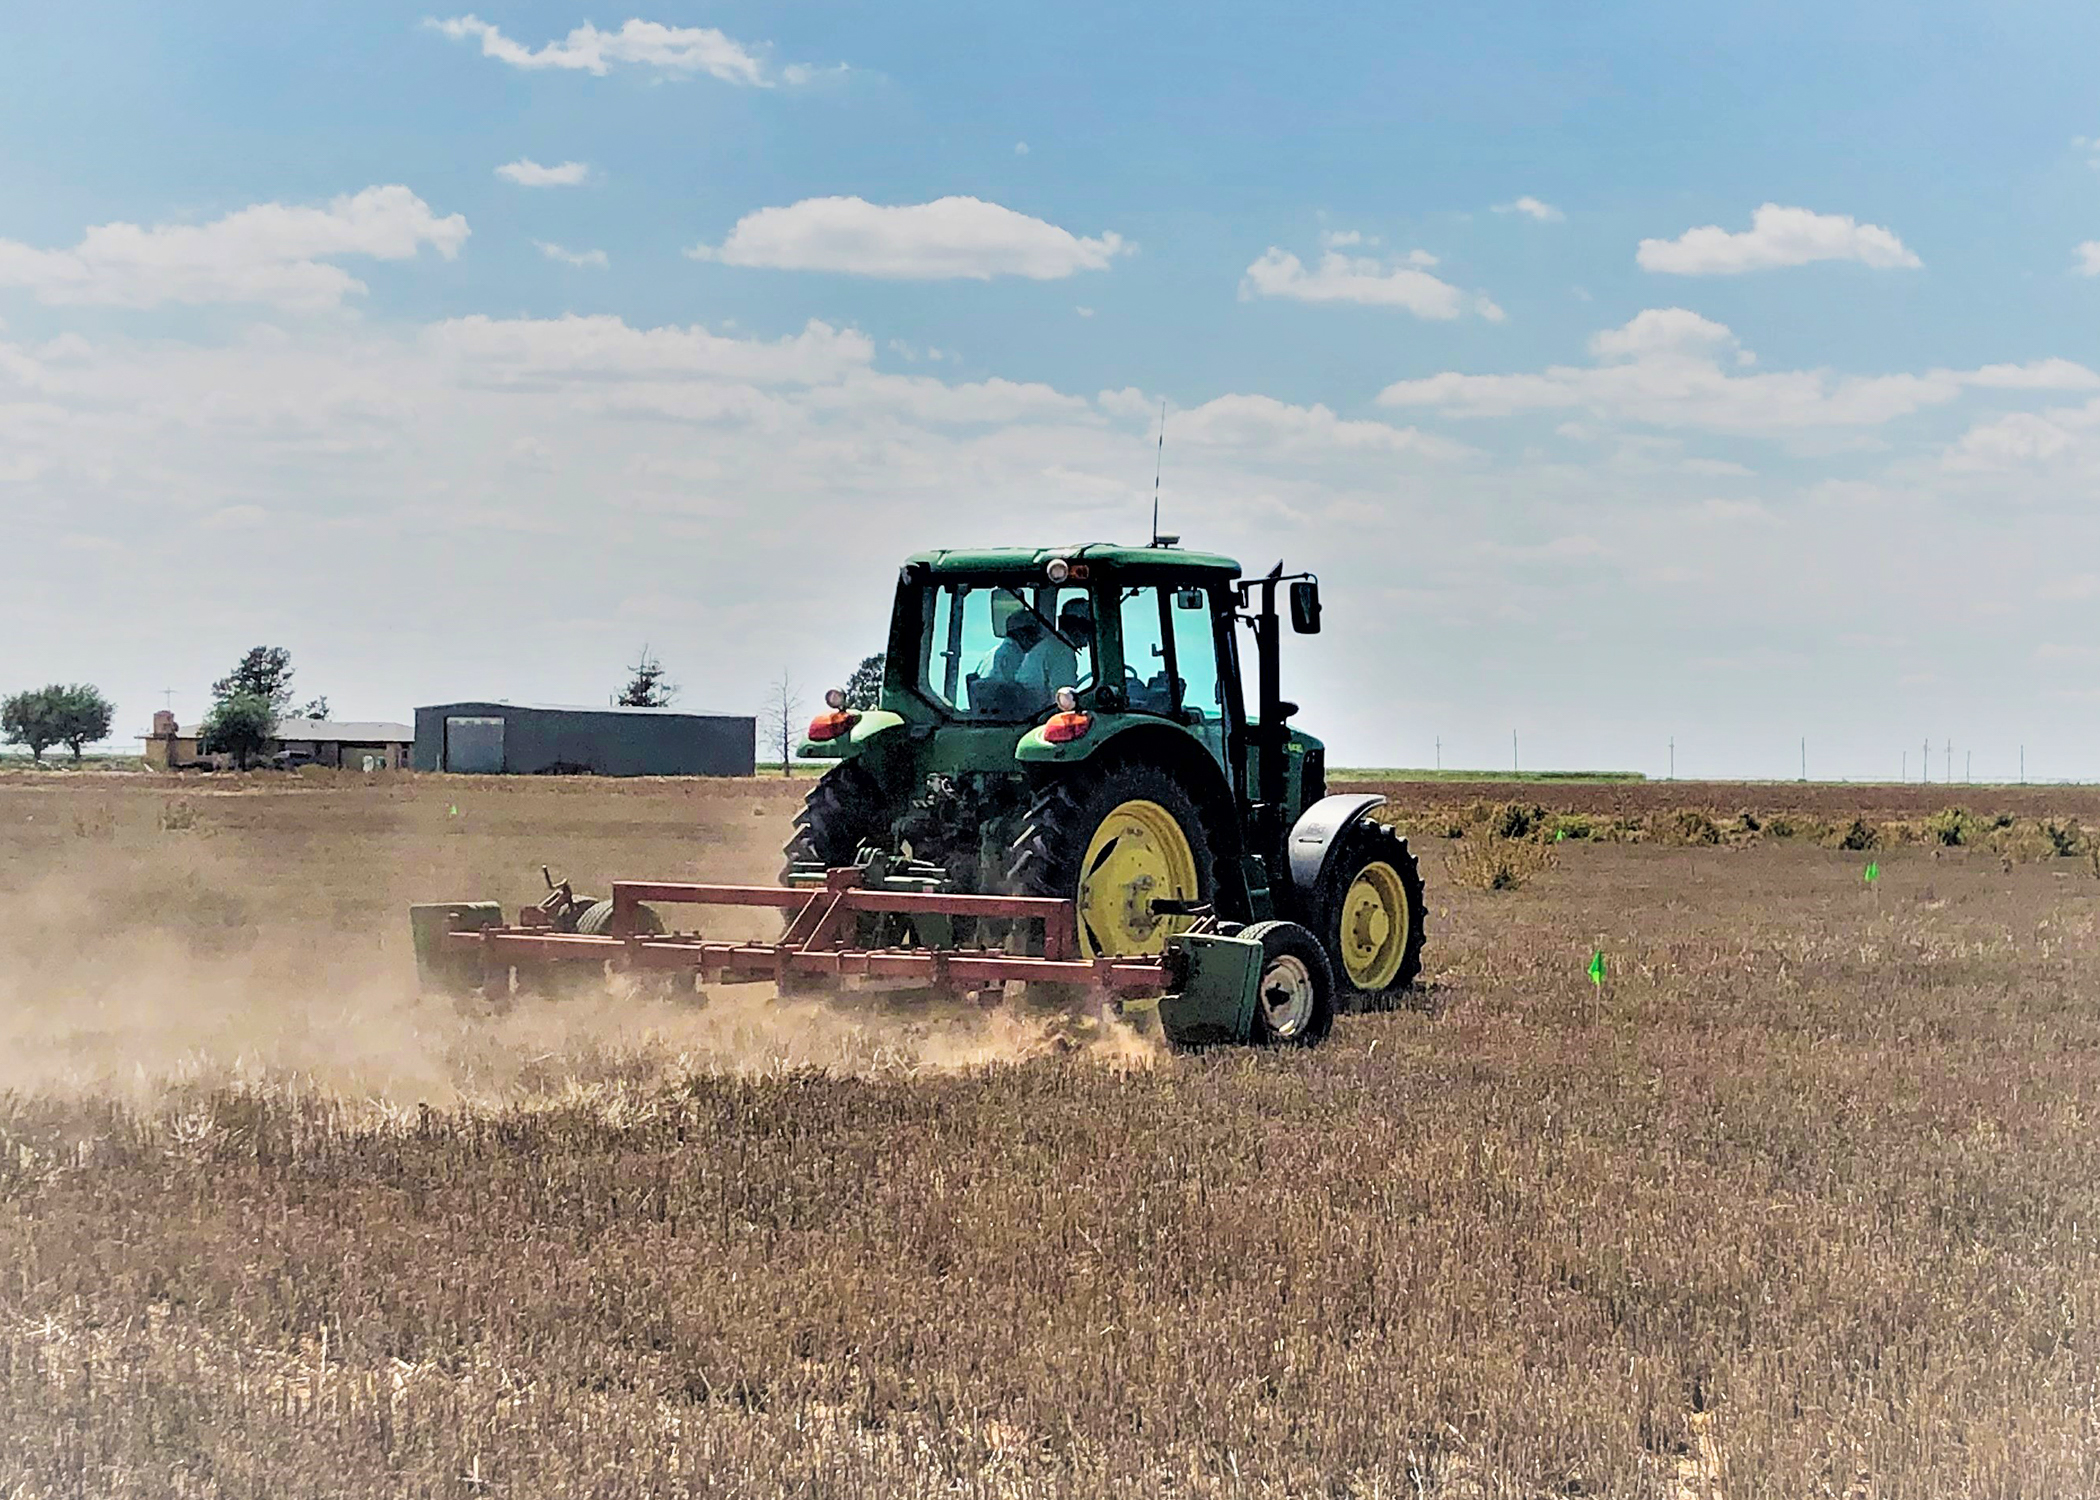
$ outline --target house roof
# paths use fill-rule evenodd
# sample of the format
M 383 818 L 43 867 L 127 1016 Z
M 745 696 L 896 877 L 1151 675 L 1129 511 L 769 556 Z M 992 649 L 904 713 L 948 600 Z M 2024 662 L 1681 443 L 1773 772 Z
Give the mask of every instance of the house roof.
M 347 743 L 412 743 L 415 736 L 411 726 L 394 721 L 341 721 L 287 718 L 279 720 L 272 737 L 277 740 L 316 741 Z M 202 724 L 189 724 L 177 726 L 177 738 L 192 739 L 202 736 Z

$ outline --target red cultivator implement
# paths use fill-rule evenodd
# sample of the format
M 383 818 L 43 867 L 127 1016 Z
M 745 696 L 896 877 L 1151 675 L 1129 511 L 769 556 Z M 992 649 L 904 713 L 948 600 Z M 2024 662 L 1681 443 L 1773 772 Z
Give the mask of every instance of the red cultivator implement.
M 1160 913 L 1194 920 L 1157 955 L 1085 958 L 1075 951 L 1073 902 L 1057 899 L 886 888 L 878 871 L 853 867 L 829 870 L 820 886 L 782 887 L 615 881 L 609 901 L 584 902 L 550 879 L 548 897 L 507 924 L 497 903 L 434 903 L 410 908 L 419 972 L 426 985 L 455 992 L 507 992 L 514 978 L 551 973 L 588 977 L 592 970 L 691 976 L 697 984 L 772 981 L 785 993 L 863 988 L 920 988 L 981 999 L 1003 998 L 1010 983 L 1052 987 L 1073 999 L 1137 1021 L 1154 1014 L 1169 1040 L 1189 1044 L 1264 1039 L 1270 1015 L 1307 1003 L 1306 986 L 1332 986 L 1318 942 L 1297 924 L 1271 921 L 1236 930 L 1195 907 Z M 718 940 L 666 923 L 660 911 L 683 907 L 771 908 L 789 915 L 778 939 L 770 942 Z M 961 945 L 958 934 L 1005 933 L 1005 947 Z

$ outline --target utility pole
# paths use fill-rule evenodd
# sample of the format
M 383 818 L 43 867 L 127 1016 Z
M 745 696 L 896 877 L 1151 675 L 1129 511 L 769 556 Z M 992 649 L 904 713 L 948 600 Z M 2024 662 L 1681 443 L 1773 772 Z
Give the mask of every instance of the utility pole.
M 1805 735 L 1800 741 L 1801 781 L 1805 783 L 1807 779 L 1806 772 L 1805 743 Z
M 1435 740 L 1436 750 L 1436 759 L 1435 761 L 1436 769 L 1440 771 L 1441 767 L 1441 740 L 1439 735 Z
M 1944 779 L 1945 783 L 1951 785 L 1951 739 L 1945 741 L 1943 746 L 1945 753 L 1945 767 L 1946 773 Z
M 1669 739 L 1669 768 L 1668 779 L 1674 780 L 1674 735 Z
M 1921 758 L 1921 784 L 1929 783 L 1929 736 L 1923 743 Z
M 171 688 L 165 688 L 162 690 L 164 698 L 164 704 L 169 711 L 172 711 L 172 698 L 175 690 Z
M 1965 754 L 1965 783 L 1973 784 L 1973 750 L 1967 750 Z
M 1907 748 L 1903 753 L 1902 775 L 1901 779 L 1903 783 L 1907 784 L 1908 779 L 1907 760 Z
M 2025 785 L 2024 760 L 2024 743 L 2019 747 L 2019 777 L 2021 784 Z
M 1513 774 L 1519 774 L 1517 739 L 1517 731 L 1512 730 L 1512 764 Z

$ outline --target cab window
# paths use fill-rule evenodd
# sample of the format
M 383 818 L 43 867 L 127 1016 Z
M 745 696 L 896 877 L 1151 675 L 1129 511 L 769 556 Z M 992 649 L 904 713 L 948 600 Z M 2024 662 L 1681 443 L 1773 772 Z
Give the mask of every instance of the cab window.
M 1174 708 L 1174 684 L 1168 666 L 1163 594 L 1155 585 L 1120 589 L 1121 643 L 1125 678 L 1123 686 L 1131 710 L 1168 715 Z
M 1175 668 L 1181 687 L 1179 706 L 1188 718 L 1217 724 L 1224 719 L 1224 700 L 1208 593 L 1200 588 L 1186 588 L 1170 591 L 1170 618 L 1174 652 Z
M 919 680 L 922 693 L 959 714 L 993 720 L 1027 721 L 1049 711 L 1060 686 L 1086 691 L 1093 686 L 1092 604 L 1084 587 L 1025 587 L 957 582 L 928 589 L 924 607 Z

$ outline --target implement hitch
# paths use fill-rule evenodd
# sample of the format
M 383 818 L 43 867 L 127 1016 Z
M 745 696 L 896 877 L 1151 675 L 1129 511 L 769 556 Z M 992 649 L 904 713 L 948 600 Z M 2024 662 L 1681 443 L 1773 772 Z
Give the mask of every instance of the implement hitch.
M 455 992 L 507 992 L 514 971 L 544 972 L 551 967 L 692 976 L 697 984 L 772 981 L 784 992 L 878 985 L 928 988 L 968 997 L 1002 992 L 1009 981 L 1065 987 L 1115 1015 L 1139 1021 L 1154 1013 L 1168 1039 L 1181 1045 L 1253 1040 L 1264 956 L 1262 942 L 1225 933 L 1204 911 L 1162 913 L 1195 916 L 1195 926 L 1170 938 L 1163 954 L 1085 958 L 1076 953 L 1074 904 L 1068 900 L 875 887 L 859 866 L 826 870 L 821 883 L 787 887 L 616 881 L 597 931 L 563 930 L 541 906 L 522 909 L 508 925 L 496 903 L 435 903 L 410 907 L 419 972 L 428 987 Z M 712 940 L 697 932 L 671 930 L 658 909 L 684 906 L 770 908 L 788 914 L 784 931 L 774 942 Z M 854 946 L 867 917 L 906 917 L 918 936 L 983 930 L 979 923 L 1004 924 L 1035 952 L 963 946 Z

